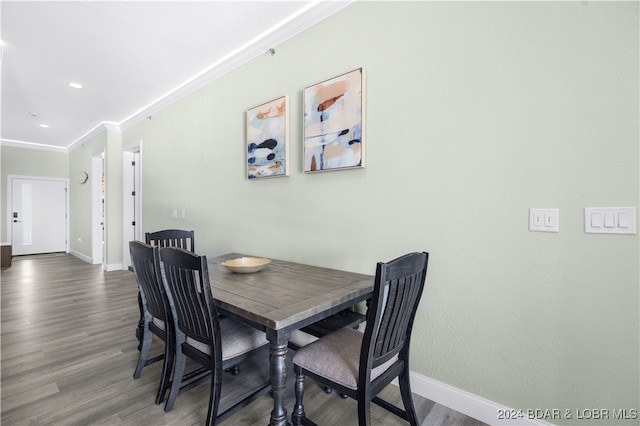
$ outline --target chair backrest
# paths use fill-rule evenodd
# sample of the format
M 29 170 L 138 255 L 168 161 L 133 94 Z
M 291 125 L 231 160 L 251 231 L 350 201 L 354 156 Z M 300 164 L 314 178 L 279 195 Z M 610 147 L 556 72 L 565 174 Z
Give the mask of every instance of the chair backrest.
M 179 247 L 192 252 L 195 253 L 194 232 L 193 230 L 189 231 L 185 230 L 169 229 L 153 232 L 149 232 L 145 233 L 145 240 L 147 244 L 160 247 Z
M 168 308 L 166 304 L 166 297 L 159 273 L 158 260 L 156 252 L 159 249 L 138 241 L 130 241 L 129 244 L 132 267 L 144 304 L 151 315 L 166 322 L 167 317 L 166 313 Z
M 168 247 L 159 249 L 162 280 L 165 287 L 178 334 L 182 332 L 185 336 L 207 345 L 211 345 L 212 353 L 221 354 L 219 321 L 217 311 L 213 299 L 209 279 L 206 256 L 199 256 L 185 249 L 173 247 Z
M 377 264 L 374 291 L 371 304 L 368 311 L 360 359 L 360 372 L 362 380 L 362 374 L 388 361 L 397 355 L 402 359 L 407 360 L 409 355 L 409 348 L 412 328 L 415 315 L 424 287 L 428 263 L 428 252 L 407 254 L 390 262 Z

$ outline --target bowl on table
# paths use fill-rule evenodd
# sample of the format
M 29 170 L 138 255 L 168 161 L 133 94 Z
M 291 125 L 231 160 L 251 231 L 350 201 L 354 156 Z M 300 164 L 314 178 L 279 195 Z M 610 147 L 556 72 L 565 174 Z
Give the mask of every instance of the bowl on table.
M 261 270 L 271 262 L 271 260 L 266 258 L 246 257 L 243 257 L 225 261 L 221 263 L 224 267 L 235 273 L 252 273 L 257 272 Z

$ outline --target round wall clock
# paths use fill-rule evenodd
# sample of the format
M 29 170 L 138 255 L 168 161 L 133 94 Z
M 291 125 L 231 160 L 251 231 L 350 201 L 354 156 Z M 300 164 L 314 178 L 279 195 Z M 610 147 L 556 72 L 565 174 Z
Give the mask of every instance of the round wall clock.
M 78 178 L 78 182 L 81 184 L 83 184 L 87 182 L 88 178 L 89 177 L 87 172 L 83 171 L 79 173 Z

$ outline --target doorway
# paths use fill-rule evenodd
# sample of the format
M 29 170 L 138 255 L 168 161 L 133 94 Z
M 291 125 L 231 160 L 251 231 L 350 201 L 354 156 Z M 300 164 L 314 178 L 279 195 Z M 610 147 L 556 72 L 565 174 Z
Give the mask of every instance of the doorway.
M 131 265 L 129 253 L 129 241 L 135 240 L 142 241 L 141 210 L 142 203 L 141 182 L 141 147 L 138 145 L 123 153 L 123 260 L 122 264 L 124 269 L 128 269 Z
M 67 180 L 36 177 L 8 176 L 10 183 L 9 187 L 10 223 L 12 249 L 13 255 L 23 255 L 60 252 L 67 252 L 68 229 L 67 216 Z
M 91 256 L 92 260 L 92 264 L 103 264 L 103 269 L 106 269 L 105 246 L 105 187 L 104 170 L 105 154 L 103 149 L 92 156 L 92 178 L 91 182 L 92 206 L 92 252 Z

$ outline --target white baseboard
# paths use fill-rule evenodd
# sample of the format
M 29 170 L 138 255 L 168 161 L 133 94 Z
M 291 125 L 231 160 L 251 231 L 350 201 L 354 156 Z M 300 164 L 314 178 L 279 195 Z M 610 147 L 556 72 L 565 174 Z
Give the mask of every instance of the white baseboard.
M 529 419 L 526 412 L 522 412 L 522 419 L 519 411 L 504 406 L 470 393 L 414 372 L 410 372 L 412 392 L 418 395 L 490 425 L 527 426 L 550 426 L 553 424 L 537 419 Z
M 86 262 L 91 264 L 92 262 L 92 258 L 81 253 L 73 250 L 69 250 L 69 253 L 74 256 Z
M 95 263 L 92 258 L 81 253 L 73 250 L 69 250 L 69 253 L 74 256 L 88 263 L 93 264 L 98 264 L 101 262 Z M 113 271 L 119 270 L 123 270 L 123 264 L 121 263 L 118 263 L 114 264 L 107 264 L 104 266 L 104 270 L 108 272 Z
M 106 264 L 105 269 L 105 271 L 110 272 L 110 271 L 123 270 L 123 264 L 121 263 L 117 263 L 115 264 Z

